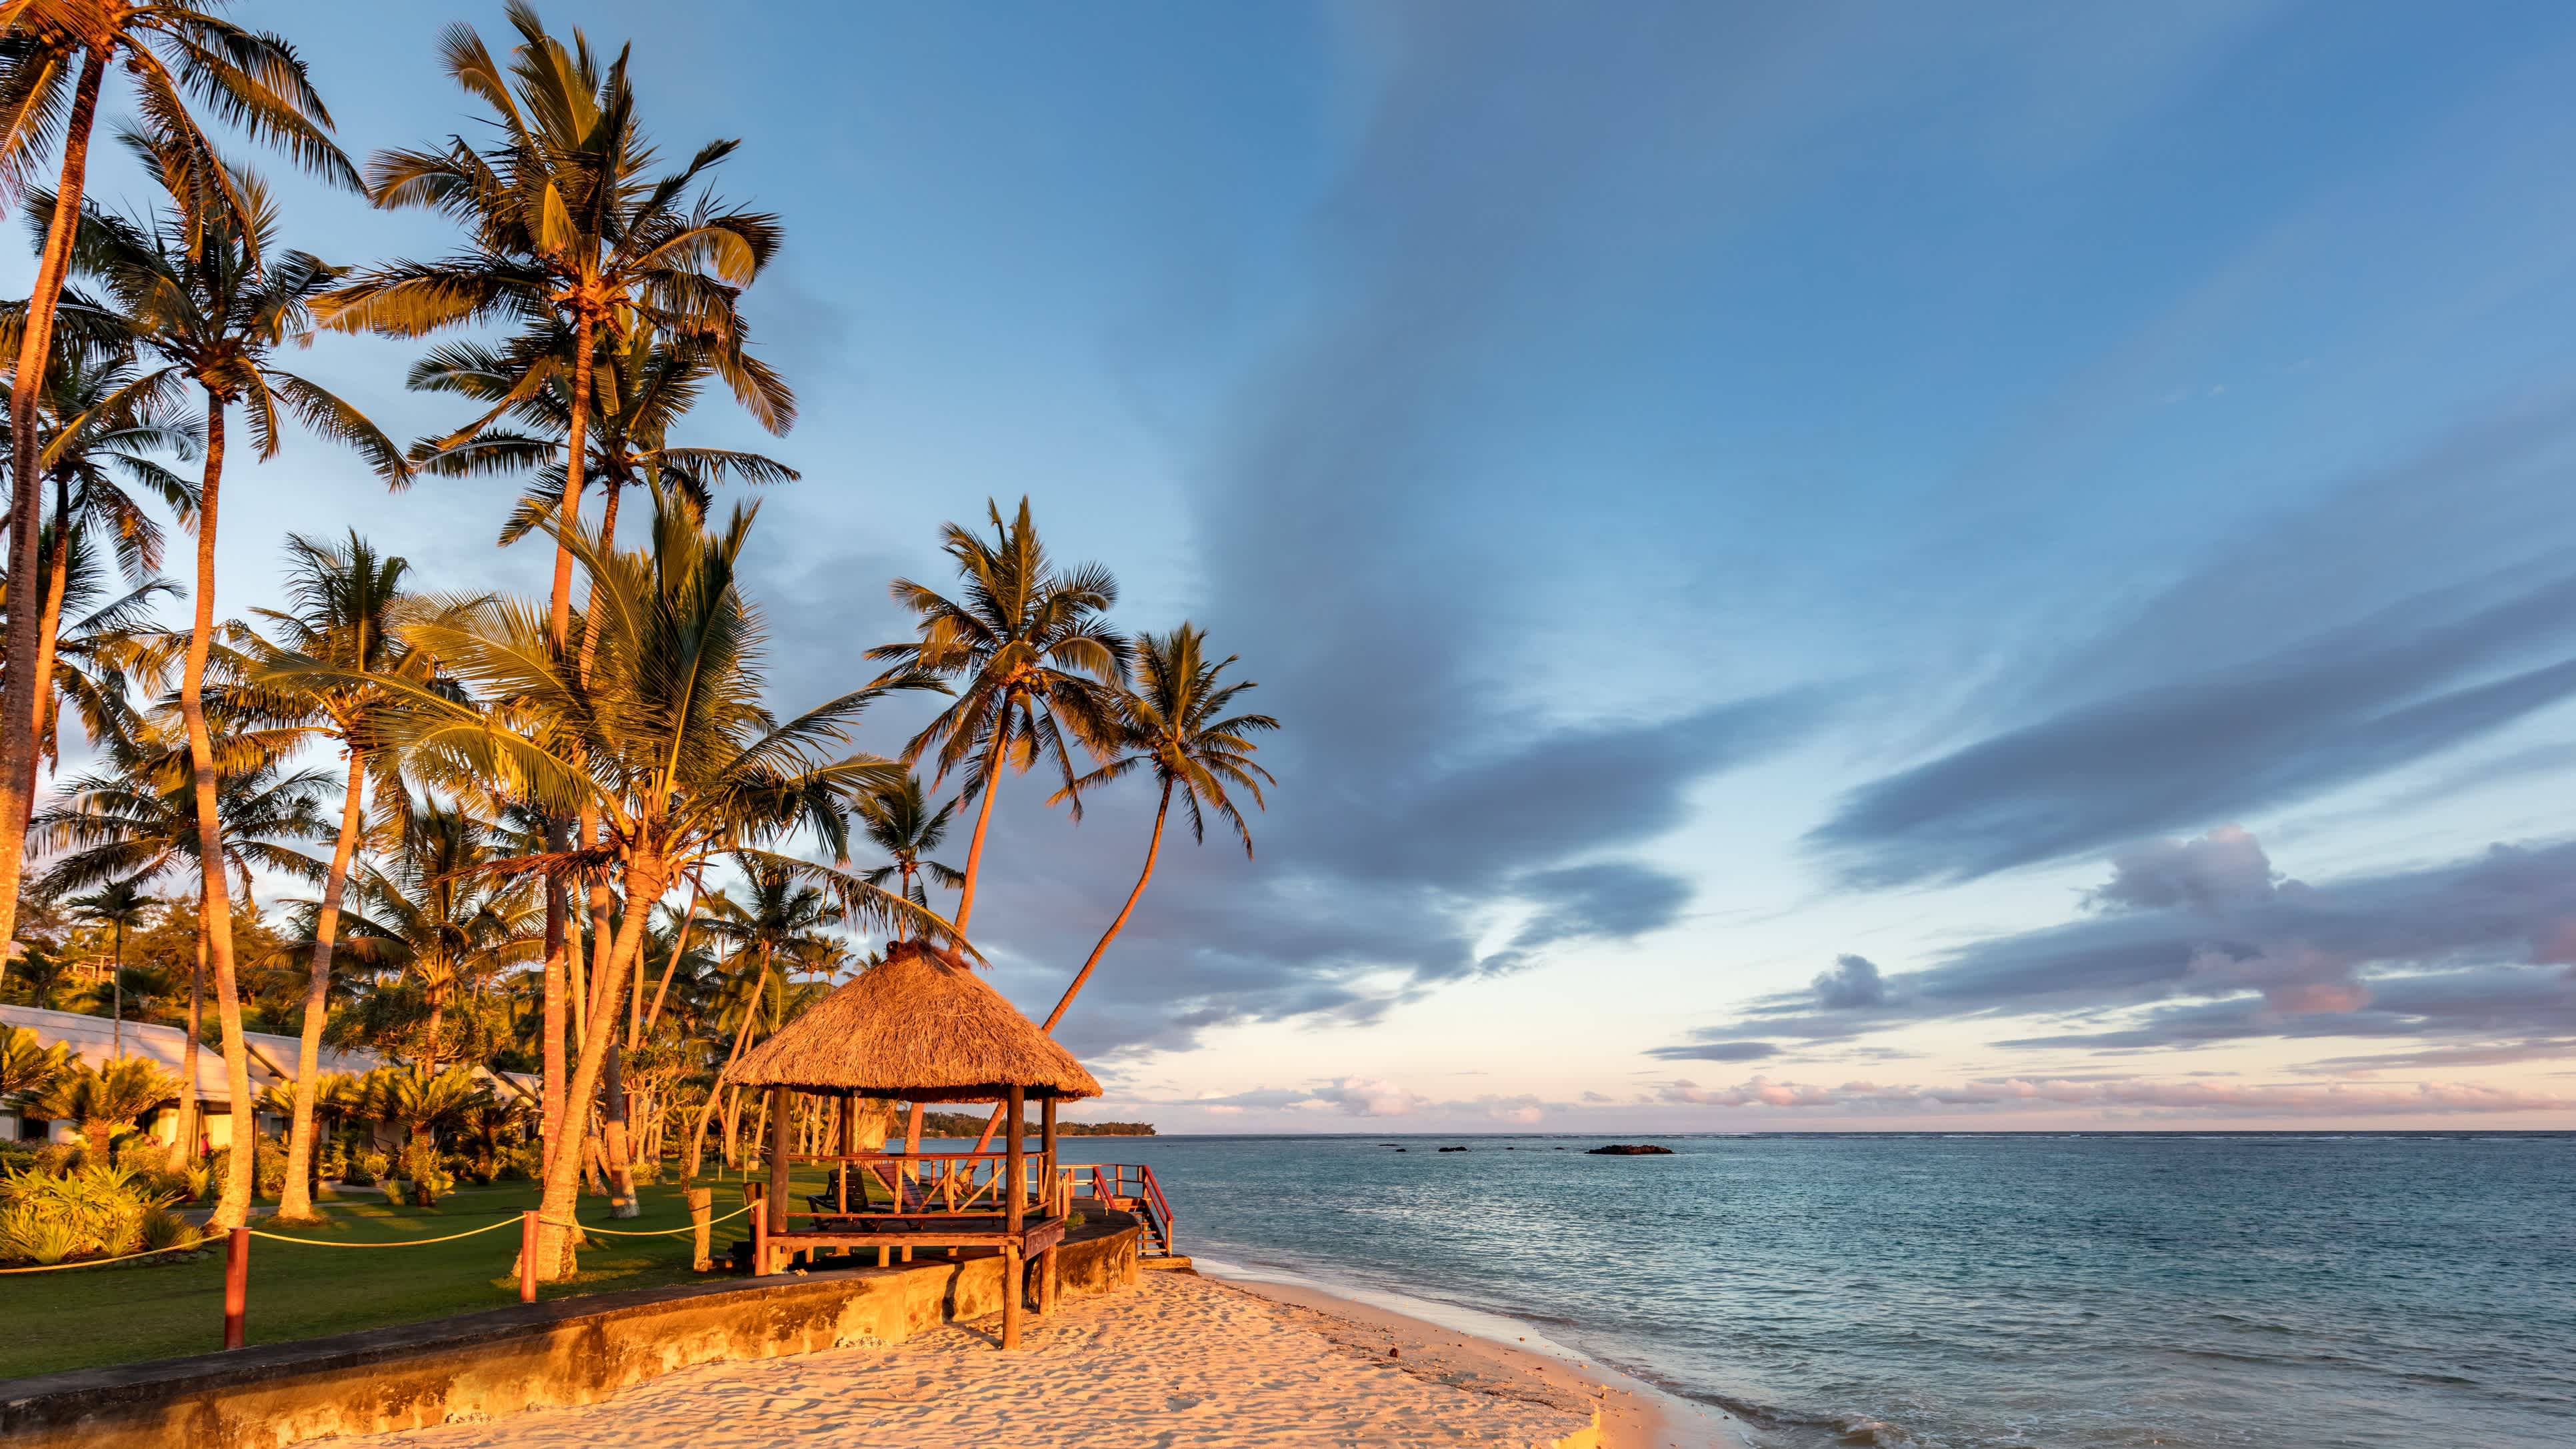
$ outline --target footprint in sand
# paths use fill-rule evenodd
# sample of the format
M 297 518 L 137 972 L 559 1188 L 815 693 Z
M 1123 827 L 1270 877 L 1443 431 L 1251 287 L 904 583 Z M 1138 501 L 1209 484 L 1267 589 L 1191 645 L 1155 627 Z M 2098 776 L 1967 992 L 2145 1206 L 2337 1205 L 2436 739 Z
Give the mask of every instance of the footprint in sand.
M 1206 1401 L 1201 1396 L 1187 1395 L 1172 1395 L 1167 1398 L 1166 1409 L 1170 1412 L 1183 1412 L 1197 1408 Z

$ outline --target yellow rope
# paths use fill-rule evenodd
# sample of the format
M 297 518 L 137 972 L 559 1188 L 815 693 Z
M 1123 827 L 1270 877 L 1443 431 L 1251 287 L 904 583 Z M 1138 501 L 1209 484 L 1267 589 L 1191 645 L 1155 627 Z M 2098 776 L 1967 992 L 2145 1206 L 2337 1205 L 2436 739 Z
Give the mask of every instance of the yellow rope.
M 0 1269 L 0 1274 L 17 1274 L 43 1272 L 98 1266 L 140 1258 L 192 1250 L 181 1248 L 153 1249 L 109 1258 L 93 1259 L 67 1263 Z
M 288 1237 L 254 1229 L 248 1230 L 252 1236 L 293 1244 L 350 1248 L 367 1248 L 421 1246 L 453 1241 L 517 1224 L 516 1215 L 484 1226 L 437 1238 L 378 1242 L 349 1242 Z
M 665 1230 L 639 1231 L 607 1229 L 577 1222 L 566 1222 L 540 1218 L 540 1223 L 590 1233 L 631 1237 L 672 1236 L 695 1231 L 696 1224 Z M 752 1206 L 748 1204 L 732 1213 L 709 1220 L 708 1227 L 728 1221 L 750 1211 Z

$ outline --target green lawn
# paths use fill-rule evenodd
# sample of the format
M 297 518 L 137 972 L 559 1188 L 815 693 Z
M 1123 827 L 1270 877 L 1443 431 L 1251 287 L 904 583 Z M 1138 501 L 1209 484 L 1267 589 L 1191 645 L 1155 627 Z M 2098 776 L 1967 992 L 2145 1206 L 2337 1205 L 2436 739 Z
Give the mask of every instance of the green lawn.
M 453 1315 L 516 1304 L 517 1213 L 536 1205 L 536 1184 L 517 1182 L 459 1190 L 433 1210 L 391 1207 L 373 1196 L 325 1204 L 329 1227 L 278 1230 L 343 1243 L 393 1243 L 432 1238 L 507 1218 L 508 1227 L 451 1243 L 373 1250 L 252 1240 L 246 1330 L 250 1343 L 270 1343 Z M 0 1278 L 0 1379 L 211 1351 L 221 1348 L 223 1262 L 219 1243 L 205 1258 L 177 1264 L 116 1265 Z M 690 1236 L 590 1239 L 578 1278 L 544 1286 L 547 1299 L 692 1281 Z M 633 1230 L 678 1227 L 689 1221 L 677 1187 L 646 1187 L 640 1219 L 610 1224 L 604 1199 L 584 1195 L 576 1215 L 584 1222 Z M 740 1191 L 727 1181 L 715 1184 L 714 1213 L 720 1218 L 741 1206 Z M 740 1217 L 714 1227 L 714 1252 L 748 1229 Z M 800 1173 L 798 1191 L 813 1190 Z

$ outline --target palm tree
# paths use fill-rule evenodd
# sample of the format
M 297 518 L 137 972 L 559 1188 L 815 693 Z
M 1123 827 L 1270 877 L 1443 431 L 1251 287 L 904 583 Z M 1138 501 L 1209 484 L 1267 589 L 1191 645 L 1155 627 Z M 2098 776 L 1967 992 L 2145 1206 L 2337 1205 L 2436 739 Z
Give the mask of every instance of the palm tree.
M 67 626 L 45 628 L 43 717 L 39 722 L 37 762 L 59 762 L 63 707 L 78 715 L 87 739 L 94 745 L 113 735 L 130 734 L 136 723 L 135 692 L 150 696 L 165 688 L 169 672 L 184 654 L 184 640 L 157 627 L 156 604 L 179 589 L 173 582 L 157 578 L 110 598 L 92 528 L 75 519 L 65 547 L 54 546 L 62 531 L 49 523 L 40 560 L 44 570 L 34 592 L 51 615 L 72 614 Z M 6 602 L 6 579 L 0 579 L 0 603 Z
M 919 777 L 907 773 L 898 784 L 859 794 L 852 802 L 853 819 L 866 839 L 890 858 L 888 864 L 861 873 L 864 880 L 881 887 L 893 881 L 900 896 L 927 909 L 929 885 L 953 890 L 962 886 L 965 877 L 951 866 L 924 857 L 939 847 L 949 830 L 956 801 L 943 802 L 935 812 L 929 809 Z
M 957 600 L 900 577 L 891 585 L 893 598 L 919 618 L 917 640 L 873 648 L 868 657 L 893 662 L 879 686 L 922 680 L 958 681 L 955 701 L 914 737 L 901 758 L 909 766 L 936 746 L 939 778 L 964 765 L 963 798 L 982 797 L 960 890 L 956 926 L 968 928 L 1000 769 L 1007 763 L 1024 773 L 1042 754 L 1056 761 L 1076 818 L 1081 814 L 1077 778 L 1064 735 L 1097 749 L 1115 734 L 1115 690 L 1127 677 L 1131 645 L 1101 617 L 1116 600 L 1116 581 L 1096 563 L 1060 572 L 1050 565 L 1024 497 L 1009 523 L 989 501 L 992 541 L 952 522 L 943 531 L 944 549 L 956 563 L 966 587 Z
M 72 264 L 98 103 L 110 67 L 126 74 L 136 90 L 137 110 L 164 150 L 193 176 L 192 189 L 221 196 L 234 190 L 191 106 L 204 109 L 260 141 L 280 147 L 309 172 L 355 187 L 356 171 L 329 138 L 331 119 L 293 47 L 280 37 L 242 28 L 216 15 L 204 0 L 0 0 L 0 192 L 25 191 L 58 139 L 61 151 L 43 245 L 23 327 L 19 329 L 10 398 L 11 478 L 40 478 L 38 406 L 54 344 L 57 305 Z M 0 942 L 13 935 L 24 838 L 30 812 L 38 647 L 35 615 L 13 610 L 7 632 L 4 688 L 0 688 Z M 12 495 L 7 568 L 18 578 L 36 577 L 42 490 L 21 486 Z
M 773 373 L 746 353 L 736 299 L 774 255 L 781 235 L 774 216 L 721 206 L 701 182 L 739 143 L 709 143 L 678 171 L 652 177 L 658 158 L 639 123 L 623 51 L 604 69 L 579 30 L 569 46 L 549 33 L 527 0 L 509 0 L 508 19 L 520 38 L 505 72 L 472 26 L 452 25 L 441 37 L 442 62 L 459 88 L 491 110 L 499 141 L 486 151 L 455 135 L 443 145 L 380 152 L 369 161 L 368 190 L 380 208 L 425 207 L 452 217 L 469 233 L 466 250 L 434 262 L 395 260 L 356 276 L 321 304 L 328 326 L 414 339 L 460 325 L 512 321 L 529 333 L 512 347 L 513 386 L 488 412 L 448 440 L 460 444 L 544 389 L 564 384 L 564 460 L 549 629 L 560 644 L 569 626 L 573 555 L 561 542 L 579 531 L 599 334 L 630 336 L 641 326 L 701 341 L 707 359 L 757 419 L 783 429 L 782 389 Z M 565 902 L 558 882 L 549 885 L 545 1070 L 547 1147 L 563 1140 Z M 552 850 L 566 846 L 561 821 L 553 825 Z
M 739 1059 L 765 1006 L 772 1026 L 783 1025 L 786 993 L 795 969 L 828 969 L 842 958 L 841 942 L 826 931 L 847 919 L 847 913 L 800 873 L 778 862 L 752 857 L 736 861 L 749 887 L 744 902 L 719 895 L 703 930 L 711 939 L 731 946 L 736 979 L 734 989 L 743 998 L 731 1047 L 718 1079 Z M 693 1178 L 716 1100 L 713 1091 L 701 1109 L 686 1171 Z M 872 872 L 860 878 L 880 887 L 883 882 Z
M 362 876 L 350 947 L 363 950 L 369 963 L 396 967 L 417 983 L 425 1016 L 419 1027 L 417 1059 L 433 1067 L 455 1055 L 446 1050 L 445 1014 L 460 990 L 477 991 L 505 967 L 532 957 L 539 945 L 536 908 L 522 882 L 488 869 L 501 855 L 498 835 L 461 807 L 430 802 L 405 814 L 398 844 L 385 869 Z
M 429 660 L 402 647 L 393 627 L 406 602 L 407 559 L 381 555 L 352 529 L 345 544 L 329 544 L 297 534 L 288 538 L 290 611 L 253 610 L 274 629 L 274 639 L 248 636 L 243 642 L 254 663 L 247 673 L 262 712 L 338 746 L 346 771 L 338 833 L 317 909 L 304 1003 L 284 1190 L 276 1216 L 291 1222 L 312 1219 L 309 1182 L 315 1135 L 315 1100 L 308 1084 L 316 1077 L 343 892 L 364 824 L 364 801 L 369 776 L 366 725 L 383 696 L 368 684 L 330 684 L 292 671 L 320 663 L 355 674 L 396 673 L 427 678 Z
M 217 828 L 207 829 L 197 816 L 203 800 L 187 743 L 171 729 L 165 717 L 148 720 L 132 734 L 107 737 L 102 766 L 74 780 L 63 797 L 32 820 L 29 836 L 36 848 L 56 856 L 37 890 L 53 893 L 92 889 L 123 879 L 140 887 L 183 866 L 196 875 L 202 894 L 208 879 L 222 880 L 228 869 L 247 899 L 253 869 L 311 878 L 323 873 L 319 864 L 284 843 L 324 833 L 315 801 L 327 778 L 319 771 L 288 772 L 280 763 L 294 741 L 228 716 L 218 763 Z M 191 981 L 187 1036 L 183 1052 L 182 1141 L 191 1153 L 202 988 L 215 934 L 204 930 L 205 900 L 198 901 L 197 965 Z M 205 869 L 199 852 L 218 848 L 216 869 Z M 229 905 L 222 940 L 229 944 Z
M 179 1094 L 179 1083 L 149 1058 L 121 1058 L 110 1062 L 104 1072 L 77 1062 L 32 1103 L 33 1111 L 49 1120 L 76 1121 L 95 1160 L 106 1162 L 115 1129 L 129 1124 Z
M 618 1030 L 622 995 L 656 905 L 672 886 L 718 853 L 779 865 L 828 887 L 845 913 L 914 921 L 943 937 L 955 934 L 946 921 L 852 876 L 765 847 L 809 828 L 836 860 L 846 855 L 845 825 L 834 803 L 841 794 L 895 778 L 890 761 L 833 752 L 878 689 L 857 690 L 783 722 L 760 704 L 762 625 L 737 588 L 737 565 L 753 516 L 739 507 L 722 529 L 706 530 L 696 509 L 657 490 L 650 549 L 609 553 L 587 532 L 570 538 L 590 582 L 589 608 L 602 618 L 587 664 L 530 606 L 504 602 L 411 626 L 408 635 L 480 696 L 511 701 L 509 712 L 491 711 L 403 681 L 384 681 L 404 702 L 387 731 L 431 777 L 534 804 L 560 819 L 594 808 L 602 822 L 602 842 L 525 859 L 521 867 L 560 878 L 595 871 L 612 872 L 624 906 L 593 978 L 568 1101 L 589 1103 Z M 568 1218 L 579 1183 L 579 1154 L 552 1152 L 541 1211 L 556 1223 Z M 566 1271 L 568 1255 L 560 1230 L 546 1231 L 537 1269 L 548 1278 Z
M 1138 686 L 1119 700 L 1120 755 L 1078 783 L 1082 789 L 1104 784 L 1141 769 L 1150 770 L 1159 787 L 1159 801 L 1142 871 L 1120 910 L 1043 1025 L 1051 1034 L 1133 911 L 1153 873 L 1168 814 L 1177 793 L 1184 804 L 1195 841 L 1204 841 L 1205 813 L 1213 812 L 1234 827 L 1249 859 L 1253 842 L 1228 788 L 1248 792 L 1256 809 L 1264 807 L 1262 785 L 1276 783 L 1269 772 L 1249 757 L 1259 748 L 1249 736 L 1278 729 L 1277 720 L 1263 714 L 1227 714 L 1239 694 L 1258 686 L 1249 681 L 1222 682 L 1220 676 L 1238 657 L 1207 662 L 1204 631 L 1186 622 L 1165 635 L 1142 635 L 1137 660 Z
M 39 400 L 39 467 L 52 486 L 53 506 L 42 535 L 38 630 L 32 717 L 39 747 L 26 758 L 26 788 L 32 792 L 40 760 L 51 755 L 56 654 L 68 590 L 76 578 L 94 578 L 96 567 L 76 568 L 75 553 L 93 536 L 111 538 L 130 587 L 158 592 L 163 532 L 129 489 L 153 494 L 183 522 L 193 519 L 196 487 L 151 456 L 158 451 L 193 460 L 198 442 L 196 425 L 165 397 L 131 392 L 137 368 L 128 351 L 83 344 L 58 347 Z M 22 303 L 0 314 L 0 345 L 25 324 Z
M 184 159 L 139 134 L 126 135 L 140 159 L 157 170 L 175 204 L 148 226 L 92 211 L 82 226 L 73 269 L 102 286 L 110 305 L 96 310 L 162 363 L 128 383 L 127 395 L 163 396 L 192 382 L 203 395 L 205 472 L 199 489 L 194 617 L 182 679 L 181 704 L 195 774 L 205 882 L 201 922 L 209 942 L 230 1094 L 238 1120 L 248 1121 L 252 1101 L 232 940 L 230 899 L 219 860 L 216 768 L 204 710 L 204 675 L 215 626 L 216 544 L 229 408 L 242 405 L 261 459 L 274 458 L 282 443 L 281 410 L 323 436 L 355 447 L 388 485 L 401 487 L 409 473 L 395 445 L 356 408 L 317 384 L 272 364 L 278 347 L 310 337 L 311 301 L 340 275 L 310 253 L 275 248 L 276 213 L 264 185 L 248 173 L 226 171 L 234 204 L 219 205 L 203 191 L 185 191 Z M 211 1224 L 226 1229 L 246 1221 L 253 1184 L 250 1154 L 235 1152 Z
M 1258 747 L 1249 736 L 1279 728 L 1276 719 L 1258 714 L 1226 715 L 1238 694 L 1258 686 L 1249 681 L 1223 682 L 1219 677 L 1238 658 L 1207 662 L 1204 631 L 1186 622 L 1164 635 L 1144 634 L 1139 641 L 1136 689 L 1119 697 L 1118 756 L 1076 783 L 1085 790 L 1148 768 L 1159 785 L 1159 799 L 1142 871 L 1119 911 L 1042 1026 L 1051 1035 L 1129 918 L 1152 876 L 1175 793 L 1185 805 L 1194 840 L 1204 841 L 1205 813 L 1214 812 L 1234 827 L 1249 859 L 1252 853 L 1251 835 L 1227 788 L 1248 792 L 1256 809 L 1263 807 L 1262 785 L 1276 783 L 1269 772 L 1249 757 Z M 985 1150 L 1002 1115 L 996 1108 L 974 1150 Z
M 798 471 L 766 455 L 740 450 L 673 444 L 670 431 L 695 407 L 716 367 L 717 344 L 704 337 L 674 336 L 639 321 L 620 334 L 602 338 L 596 361 L 583 477 L 597 476 L 605 488 L 601 536 L 614 547 L 619 503 L 624 490 L 651 480 L 707 509 L 718 486 L 730 482 L 759 485 L 797 481 Z M 500 534 L 501 544 L 513 544 L 535 529 L 540 519 L 561 513 L 569 474 L 565 449 L 570 430 L 569 400 L 558 385 L 524 391 L 530 347 L 568 347 L 557 328 L 501 344 L 463 343 L 437 347 L 411 370 L 409 385 L 415 390 L 456 394 L 499 408 L 515 426 L 503 427 L 496 413 L 469 436 L 424 440 L 413 447 L 411 458 L 419 471 L 457 477 L 530 470 L 536 475 Z M 795 418 L 795 399 L 783 382 L 765 371 L 758 377 L 765 404 L 757 419 L 774 434 L 784 434 Z M 739 335 L 723 345 L 740 348 Z
M 156 904 L 129 879 L 116 881 L 90 894 L 69 901 L 94 922 L 111 927 L 114 937 L 112 961 L 114 989 L 112 1013 L 113 1029 L 112 1059 L 122 1060 L 122 1016 L 124 968 L 124 938 L 128 926 L 142 921 Z

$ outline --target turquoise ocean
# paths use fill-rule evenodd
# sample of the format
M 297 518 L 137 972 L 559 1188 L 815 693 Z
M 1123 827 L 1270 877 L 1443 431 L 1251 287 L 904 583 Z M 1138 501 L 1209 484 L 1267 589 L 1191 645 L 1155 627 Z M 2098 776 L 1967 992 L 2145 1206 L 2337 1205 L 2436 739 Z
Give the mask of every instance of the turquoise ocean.
M 1068 1140 L 1066 1160 L 1147 1161 L 1175 1206 L 1181 1251 L 1245 1269 L 1516 1321 L 1559 1344 L 1727 1413 L 1761 1449 L 1862 1445 L 1946 1449 L 2342 1446 L 2576 1447 L 2576 1134 L 2396 1133 L 2386 1134 L 1776 1135 L 1655 1138 L 1673 1157 L 1591 1157 L 1602 1137 L 1183 1137 Z

